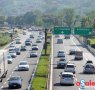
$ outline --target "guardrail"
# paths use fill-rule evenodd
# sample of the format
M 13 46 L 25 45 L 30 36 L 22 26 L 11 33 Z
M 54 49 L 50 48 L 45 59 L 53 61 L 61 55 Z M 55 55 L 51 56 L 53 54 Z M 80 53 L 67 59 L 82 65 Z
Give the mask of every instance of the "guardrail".
M 77 36 L 75 36 L 80 43 L 86 46 L 86 47 L 95 57 L 95 49 L 91 47 L 91 46 L 86 44 L 85 42 L 81 41 L 79 37 Z

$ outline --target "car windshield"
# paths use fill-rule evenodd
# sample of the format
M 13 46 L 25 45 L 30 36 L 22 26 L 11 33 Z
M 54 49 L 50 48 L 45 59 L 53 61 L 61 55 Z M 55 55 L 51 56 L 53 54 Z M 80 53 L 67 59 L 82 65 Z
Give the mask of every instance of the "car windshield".
M 67 68 L 74 68 L 74 65 L 67 65 Z
M 60 59 L 60 61 L 67 61 L 64 59 Z
M 63 74 L 62 77 L 68 78 L 72 78 L 73 76 L 74 75 L 67 74 Z
M 94 66 L 92 65 L 86 65 L 85 69 L 86 68 L 94 68 Z
M 10 80 L 19 80 L 21 78 L 19 77 L 11 77 Z
M 64 53 L 64 51 L 60 51 L 57 53 Z
M 31 45 L 34 46 L 38 46 L 35 44 Z
M 27 62 L 21 62 L 20 65 L 27 65 Z

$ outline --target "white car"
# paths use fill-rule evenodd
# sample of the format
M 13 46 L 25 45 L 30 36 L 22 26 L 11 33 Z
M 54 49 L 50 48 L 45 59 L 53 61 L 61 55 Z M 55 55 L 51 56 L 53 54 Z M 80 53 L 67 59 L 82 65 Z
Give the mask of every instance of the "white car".
M 9 48 L 9 53 L 13 59 L 14 58 L 16 57 L 16 53 L 15 48 Z
M 16 40 L 16 44 L 21 44 L 21 40 L 19 38 L 17 39 Z
M 76 66 L 74 64 L 70 63 L 69 62 L 66 66 L 64 71 L 66 72 L 70 72 L 75 73 L 76 71 L 76 67 L 75 69 Z
M 39 49 L 38 46 L 32 46 L 32 50 L 38 50 Z
M 10 54 L 6 56 L 8 57 L 7 58 L 8 64 L 11 64 L 13 61 L 13 59 Z
M 18 69 L 19 71 L 23 71 L 27 70 L 28 72 L 29 68 L 29 65 L 27 61 L 20 61 L 19 66 L 18 64 Z
M 59 76 L 60 76 L 60 85 L 68 85 L 66 84 L 74 85 L 75 81 L 75 75 L 71 72 L 61 72 Z

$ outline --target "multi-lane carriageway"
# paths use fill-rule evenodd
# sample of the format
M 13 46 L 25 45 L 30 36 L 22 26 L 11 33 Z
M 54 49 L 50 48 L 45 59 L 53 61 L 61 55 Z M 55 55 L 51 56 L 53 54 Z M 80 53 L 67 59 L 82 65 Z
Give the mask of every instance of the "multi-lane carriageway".
M 57 44 L 57 41 L 58 37 L 57 39 L 53 34 L 52 36 L 52 48 L 51 63 L 51 68 L 50 81 L 49 90 L 82 90 L 81 87 L 82 86 L 77 86 L 76 83 L 81 81 L 83 78 L 86 82 L 90 82 L 88 81 L 92 80 L 90 81 L 95 82 L 95 74 L 83 74 L 83 67 L 87 60 L 92 60 L 95 65 L 95 56 L 94 56 L 87 50 L 85 46 L 80 43 L 79 42 L 74 36 L 70 36 L 72 37 L 69 39 L 64 39 L 64 37 L 63 35 L 60 35 L 59 39 L 60 38 L 63 38 L 63 44 Z M 60 49 L 61 50 L 65 51 L 67 61 L 68 61 L 75 64 L 76 65 L 75 84 L 74 86 L 67 85 L 61 86 L 60 83 L 60 79 L 59 75 L 61 71 L 62 72 L 65 70 L 63 69 L 56 69 L 57 63 L 57 62 L 59 59 L 57 57 L 57 53 Z M 83 52 L 83 60 L 76 61 L 75 62 L 74 57 L 73 55 L 69 55 L 69 50 L 71 49 L 82 50 Z M 95 85 L 93 86 L 85 86 L 85 90 L 95 90 Z
M 28 81 L 29 81 L 33 71 L 34 71 L 34 69 L 36 66 L 40 57 L 42 49 L 43 49 L 44 39 L 42 43 L 39 43 L 37 44 L 40 49 L 36 52 L 38 52 L 38 57 L 36 58 L 30 58 L 31 46 L 27 46 L 27 50 L 26 51 L 22 51 L 21 54 L 22 55 L 18 55 L 16 56 L 18 57 L 14 58 L 13 63 L 8 65 L 8 72 L 6 78 L 3 79 L 3 82 L 0 82 L 0 90 L 11 90 L 9 89 L 8 88 L 8 80 L 11 76 L 16 75 L 22 76 L 20 77 L 23 79 L 22 84 L 22 88 L 18 89 L 21 90 L 26 90 L 28 86 Z M 21 41 L 22 41 L 20 45 L 16 45 L 16 47 L 20 47 L 25 41 L 28 37 L 29 39 L 29 35 L 32 33 L 34 35 L 34 39 L 32 39 L 32 43 L 35 43 L 38 35 L 39 35 L 39 31 L 35 31 L 37 32 L 33 31 L 31 32 L 27 32 L 27 35 L 20 35 L 21 39 Z M 20 61 L 21 61 L 24 60 L 28 61 L 30 68 L 29 66 L 29 71 L 18 71 L 17 69 Z

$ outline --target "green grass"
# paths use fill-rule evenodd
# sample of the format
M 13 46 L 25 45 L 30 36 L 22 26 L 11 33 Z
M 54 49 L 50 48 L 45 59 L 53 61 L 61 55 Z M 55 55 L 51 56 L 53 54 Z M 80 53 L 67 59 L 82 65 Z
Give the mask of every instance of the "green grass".
M 1 47 L 9 43 L 11 39 L 10 38 L 9 36 L 3 33 L 0 33 L 0 47 Z
M 42 51 L 42 55 L 39 62 L 38 67 L 36 71 L 36 73 L 31 86 L 31 90 L 46 90 L 47 79 L 48 73 L 49 57 L 50 55 L 51 48 L 50 44 L 48 44 L 47 49 L 47 53 L 46 57 L 44 54 L 44 50 Z
M 95 44 L 95 38 L 91 38 L 93 39 L 90 39 L 90 45 Z

